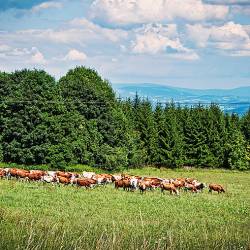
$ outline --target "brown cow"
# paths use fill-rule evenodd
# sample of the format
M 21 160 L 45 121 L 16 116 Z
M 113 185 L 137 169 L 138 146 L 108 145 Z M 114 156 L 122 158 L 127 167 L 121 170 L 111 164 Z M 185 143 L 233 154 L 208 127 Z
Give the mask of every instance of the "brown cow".
M 116 189 L 120 188 L 124 188 L 123 189 L 128 191 L 132 188 L 131 187 L 130 179 L 127 178 L 125 179 L 115 181 L 115 187 Z
M 17 171 L 21 169 L 14 168 L 10 168 L 9 171 L 9 175 L 10 179 L 12 177 L 17 177 Z
M 185 186 L 185 181 L 181 180 L 176 180 L 172 182 L 172 183 L 175 187 L 179 189 Z
M 38 173 L 28 173 L 27 175 L 27 179 L 30 181 L 40 181 L 42 177 L 42 175 Z
M 72 173 L 68 172 L 57 171 L 56 173 L 57 177 L 61 176 L 60 177 L 68 178 L 68 179 L 72 177 Z
M 152 189 L 159 187 L 160 187 L 160 186 L 162 182 L 161 180 L 153 180 L 149 183 L 151 184 L 151 188 L 154 188 Z
M 124 179 L 123 182 L 123 190 L 126 191 L 130 191 L 131 189 L 131 184 L 130 180 L 126 179 Z
M 28 176 L 30 172 L 27 170 L 20 170 L 22 169 L 16 171 L 16 178 L 19 179 L 19 178 L 23 179 L 27 177 L 28 177 Z
M 186 178 L 185 180 L 188 184 L 192 184 L 194 180 L 195 182 L 195 179 L 193 178 Z
M 39 175 L 42 176 L 46 175 L 46 172 L 42 170 L 31 170 L 30 173 L 33 174 Z
M 182 178 L 184 177 L 180 178 L 176 178 L 175 180 L 183 182 L 184 181 L 185 183 L 186 179 L 187 178 Z
M 156 177 L 145 177 L 144 176 L 143 181 L 152 181 L 159 182 L 162 180 Z
M 1 179 L 6 176 L 6 171 L 4 169 L 0 169 L 0 177 Z
M 152 190 L 152 188 L 156 187 L 151 183 L 154 181 L 146 181 L 142 180 L 144 181 L 140 181 L 138 185 L 140 192 L 143 193 L 148 189 Z
M 165 183 L 161 184 L 161 192 L 164 192 L 164 190 L 170 191 L 170 194 L 176 193 L 174 194 L 179 195 L 179 193 L 175 186 L 173 185 L 175 184 L 163 184 Z
M 85 187 L 86 189 L 89 188 L 94 187 L 92 186 L 96 184 L 96 181 L 92 179 L 88 178 L 78 178 L 77 180 L 76 178 L 76 183 L 78 187 Z
M 224 189 L 222 186 L 223 185 L 217 184 L 209 184 L 209 193 L 213 193 L 211 192 L 214 191 L 218 192 L 218 194 L 226 191 Z
M 115 187 L 116 189 L 121 188 L 123 188 L 123 180 L 117 180 L 113 183 L 115 183 Z
M 71 184 L 70 183 L 70 179 L 65 177 L 59 176 L 58 175 L 57 182 L 65 185 Z

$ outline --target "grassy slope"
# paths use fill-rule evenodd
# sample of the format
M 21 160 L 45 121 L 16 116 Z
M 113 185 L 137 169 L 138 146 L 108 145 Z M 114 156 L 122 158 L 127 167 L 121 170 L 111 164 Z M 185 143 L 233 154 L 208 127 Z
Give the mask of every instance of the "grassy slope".
M 130 170 L 133 174 L 168 177 L 195 177 L 207 183 L 216 182 L 226 185 L 227 193 L 221 195 L 204 193 L 195 195 L 182 193 L 180 197 L 171 196 L 167 193 L 162 195 L 159 190 L 140 195 L 138 191 L 134 193 L 114 190 L 113 186 L 101 187 L 91 190 L 78 189 L 74 187 L 55 187 L 38 183 L 24 183 L 4 180 L 0 180 L 0 249 L 108 249 L 238 249 L 247 249 L 250 245 L 250 172 L 233 172 L 217 170 L 196 170 L 189 172 L 182 170 L 177 171 L 152 169 L 148 168 L 141 170 Z

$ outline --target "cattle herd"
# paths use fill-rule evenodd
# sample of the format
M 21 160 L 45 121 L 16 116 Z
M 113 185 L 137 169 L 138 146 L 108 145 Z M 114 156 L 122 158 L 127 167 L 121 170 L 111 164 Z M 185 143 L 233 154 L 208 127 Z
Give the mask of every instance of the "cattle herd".
M 99 185 L 105 185 L 110 183 L 114 183 L 115 190 L 121 188 L 127 191 L 133 191 L 140 190 L 141 194 L 149 190 L 154 190 L 158 188 L 163 192 L 168 191 L 172 194 L 179 195 L 181 190 L 185 191 L 189 191 L 193 193 L 201 192 L 207 185 L 193 178 L 175 178 L 167 179 L 155 177 L 149 177 L 133 176 L 125 174 L 118 174 L 114 175 L 110 174 L 97 174 L 93 172 L 83 172 L 82 174 L 70 172 L 54 171 L 32 170 L 28 170 L 13 168 L 0 168 L 0 178 L 4 178 L 8 179 L 15 178 L 19 180 L 28 181 L 37 181 L 45 183 L 49 183 L 61 185 L 74 185 L 78 187 L 83 187 L 87 189 L 92 188 Z M 208 186 L 209 192 L 215 191 L 219 193 L 225 192 L 224 188 L 219 184 L 209 184 Z

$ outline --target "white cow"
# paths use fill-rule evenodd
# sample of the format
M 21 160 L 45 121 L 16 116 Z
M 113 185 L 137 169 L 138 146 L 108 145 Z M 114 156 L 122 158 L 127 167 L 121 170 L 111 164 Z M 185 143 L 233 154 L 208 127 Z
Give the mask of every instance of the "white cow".
M 131 189 L 134 190 L 136 190 L 138 185 L 138 179 L 137 179 L 134 177 L 133 176 L 130 180 Z
M 93 177 L 97 174 L 93 172 L 85 172 L 85 170 L 82 174 L 82 177 L 91 179 Z
M 56 171 L 49 171 L 48 170 L 47 175 L 52 177 L 56 177 Z
M 57 181 L 56 177 L 54 176 L 44 175 L 46 176 L 42 176 L 41 179 L 41 181 L 48 183 L 53 183 Z

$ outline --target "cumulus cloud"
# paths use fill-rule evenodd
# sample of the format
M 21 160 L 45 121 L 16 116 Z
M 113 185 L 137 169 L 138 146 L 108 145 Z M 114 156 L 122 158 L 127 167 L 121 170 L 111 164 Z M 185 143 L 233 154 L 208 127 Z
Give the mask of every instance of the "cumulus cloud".
M 45 59 L 43 54 L 35 47 L 32 47 L 31 52 L 30 63 L 32 64 L 39 65 L 43 65 L 47 63 Z
M 246 52 L 250 49 L 250 38 L 247 32 L 248 27 L 244 28 L 244 26 L 240 24 L 236 24 L 233 22 L 229 22 L 222 26 L 209 26 L 207 27 L 200 24 L 191 25 L 187 24 L 187 32 L 189 39 L 196 43 L 198 47 L 203 47 L 210 46 L 218 49 L 231 51 L 230 53 L 231 55 L 246 56 L 250 53 Z
M 118 29 L 114 29 L 104 28 L 89 21 L 83 18 L 84 19 L 75 19 L 69 22 L 69 24 L 62 28 L 52 29 L 33 29 L 19 30 L 15 32 L 11 32 L 0 34 L 0 39 L 4 40 L 13 41 L 19 41 L 24 43 L 31 41 L 41 41 L 41 40 L 49 42 L 66 44 L 70 44 L 74 43 L 83 45 L 86 43 L 101 42 L 106 43 L 108 42 L 115 43 L 127 38 L 128 32 L 124 30 Z
M 135 30 L 135 39 L 131 43 L 131 48 L 133 53 L 142 54 L 157 54 L 166 53 L 175 58 L 181 59 L 194 60 L 199 58 L 197 54 L 191 50 L 183 46 L 181 42 L 178 37 L 178 33 L 175 24 L 166 25 L 158 24 L 148 24 L 140 28 Z
M 112 24 L 124 25 L 131 24 L 140 23 L 157 22 L 176 19 L 174 18 L 179 18 L 192 21 L 197 21 L 209 19 L 224 19 L 229 12 L 229 8 L 226 6 L 205 4 L 200 0 L 156 0 L 129 0 L 131 1 L 123 0 L 95 0 L 92 5 L 92 13 L 91 11 L 92 18 L 101 19 Z
M 38 12 L 46 9 L 53 8 L 61 8 L 63 7 L 62 3 L 53 1 L 49 1 L 51 2 L 44 2 L 40 4 L 33 7 L 32 7 L 31 11 L 34 12 Z
M 30 65 L 43 65 L 47 63 L 47 62 L 44 57 L 44 56 L 36 47 L 28 48 L 14 48 L 8 45 L 0 45 L 0 56 L 1 58 L 5 58 L 7 60 L 13 61 L 13 60 L 17 61 L 24 62 Z
M 110 40 L 110 41 L 117 42 L 122 39 L 126 38 L 128 36 L 128 32 L 124 30 L 120 29 L 113 29 L 105 28 L 93 23 L 88 20 L 84 18 L 77 18 L 70 21 L 70 23 L 71 25 L 76 26 L 80 28 L 83 28 L 97 34 L 101 35 L 106 38 Z
M 71 49 L 64 58 L 64 60 L 69 61 L 83 61 L 87 59 L 87 55 L 86 54 L 75 49 Z

